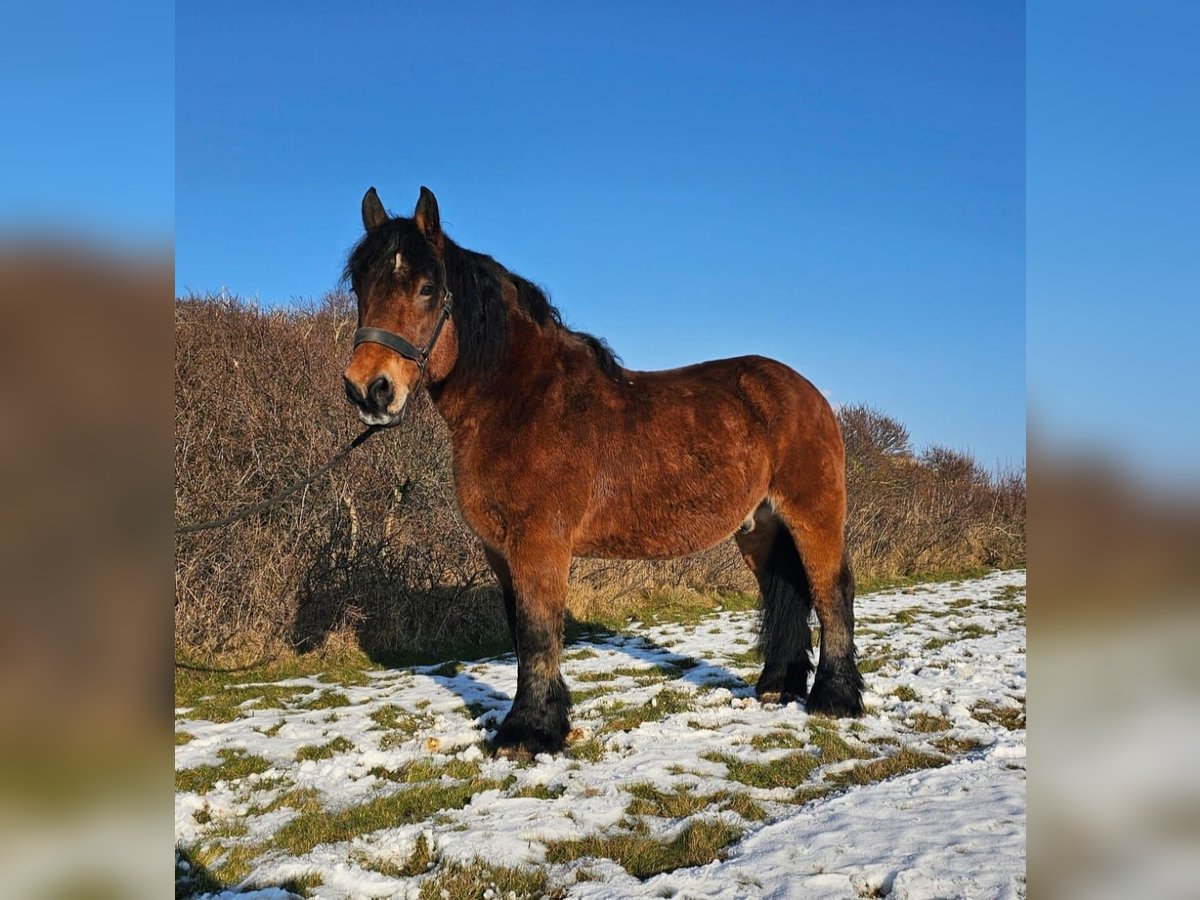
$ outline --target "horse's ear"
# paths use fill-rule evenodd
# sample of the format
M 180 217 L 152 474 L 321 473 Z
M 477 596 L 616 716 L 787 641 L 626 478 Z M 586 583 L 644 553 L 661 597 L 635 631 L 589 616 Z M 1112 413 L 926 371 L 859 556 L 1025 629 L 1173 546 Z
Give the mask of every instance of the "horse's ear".
M 439 254 L 444 250 L 444 239 L 440 222 L 440 215 L 436 198 L 427 187 L 421 186 L 420 195 L 413 216 L 416 225 Z
M 362 216 L 364 228 L 368 231 L 381 225 L 388 220 L 388 216 L 373 185 L 365 194 L 362 201 Z

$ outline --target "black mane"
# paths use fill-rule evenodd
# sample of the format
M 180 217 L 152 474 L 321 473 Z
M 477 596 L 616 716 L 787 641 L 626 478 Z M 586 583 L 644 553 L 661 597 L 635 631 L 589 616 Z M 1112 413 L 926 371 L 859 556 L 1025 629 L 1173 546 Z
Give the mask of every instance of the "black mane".
M 600 370 L 612 380 L 623 379 L 621 361 L 603 339 L 568 328 L 563 323 L 561 314 L 540 287 L 507 269 L 489 256 L 464 249 L 446 237 L 445 242 L 445 278 L 453 295 L 453 319 L 459 347 L 457 368 L 477 377 L 494 371 L 502 358 L 507 343 L 509 311 L 504 302 L 502 292 L 504 280 L 516 287 L 518 307 L 540 326 L 561 330 L 589 348 Z M 364 286 L 391 275 L 397 252 L 412 266 L 437 274 L 438 268 L 432 250 L 411 219 L 394 218 L 368 232 L 350 252 L 343 274 L 357 292 Z

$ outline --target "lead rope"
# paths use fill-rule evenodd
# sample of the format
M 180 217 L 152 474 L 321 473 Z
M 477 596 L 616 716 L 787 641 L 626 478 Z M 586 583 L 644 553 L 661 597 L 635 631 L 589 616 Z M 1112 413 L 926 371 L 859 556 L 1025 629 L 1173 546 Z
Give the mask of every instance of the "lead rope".
M 369 426 L 335 454 L 330 460 L 305 478 L 261 502 L 254 504 L 222 518 L 198 523 L 175 525 L 175 535 L 192 533 L 224 527 L 246 518 L 269 510 L 278 506 L 298 491 L 316 481 L 331 470 L 377 432 L 384 429 L 380 426 Z
M 222 518 L 193 524 L 176 525 L 175 534 L 187 534 L 224 527 L 248 517 L 274 508 L 301 489 L 316 481 L 342 461 L 354 450 L 377 432 L 383 430 L 383 426 L 370 426 L 335 454 L 329 461 L 304 479 L 265 500 Z M 415 347 L 400 339 L 405 348 L 397 347 L 391 341 L 398 337 L 379 329 L 357 329 L 354 346 L 366 340 L 387 346 L 406 358 L 417 361 L 419 371 L 418 378 L 410 392 L 410 396 L 417 394 L 426 381 L 428 361 L 443 328 L 451 313 L 452 294 L 447 288 L 438 318 L 426 347 L 414 354 Z M 405 406 L 396 425 L 402 424 L 412 405 L 409 401 Z M 364 332 L 380 332 L 380 336 L 361 337 Z M 381 336 L 389 340 L 380 340 Z

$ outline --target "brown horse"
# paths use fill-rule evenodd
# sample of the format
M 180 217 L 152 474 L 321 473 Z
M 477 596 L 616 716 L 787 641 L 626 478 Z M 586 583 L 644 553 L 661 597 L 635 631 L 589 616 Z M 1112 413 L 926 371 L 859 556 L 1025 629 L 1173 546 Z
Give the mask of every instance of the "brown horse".
M 517 754 L 561 751 L 568 731 L 570 697 L 560 673 L 567 579 L 572 557 L 663 559 L 700 551 L 733 535 L 763 594 L 760 645 L 766 662 L 756 692 L 764 702 L 807 698 L 807 711 L 837 716 L 860 714 L 862 681 L 856 665 L 853 632 L 854 583 L 843 546 L 846 503 L 843 442 L 828 402 L 810 382 L 780 362 L 754 356 L 707 362 L 669 371 L 645 372 L 623 369 L 602 340 L 567 329 L 541 290 L 488 257 L 459 247 L 442 232 L 436 198 L 424 187 L 412 218 L 390 217 L 372 187 L 361 201 L 365 235 L 351 252 L 345 272 L 358 299 L 359 328 L 344 387 L 364 423 L 397 425 L 407 398 L 423 384 L 450 431 L 457 498 L 462 516 L 482 542 L 501 587 L 518 664 L 518 690 L 494 741 L 497 751 Z M 814 604 L 822 627 L 819 661 L 811 693 L 809 612 Z

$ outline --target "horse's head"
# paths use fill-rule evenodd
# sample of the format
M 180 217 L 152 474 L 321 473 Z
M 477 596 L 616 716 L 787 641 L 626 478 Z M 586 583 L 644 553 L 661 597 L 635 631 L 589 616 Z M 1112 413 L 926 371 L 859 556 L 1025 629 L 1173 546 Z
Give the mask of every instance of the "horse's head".
M 412 219 L 389 217 L 373 187 L 362 198 L 362 217 L 366 233 L 351 253 L 346 270 L 358 302 L 358 326 L 353 354 L 344 375 L 345 392 L 364 423 L 375 425 L 397 425 L 405 404 L 422 377 L 435 382 L 448 375 L 457 357 L 457 341 L 452 322 L 447 321 L 449 296 L 444 261 L 445 244 L 436 197 L 423 186 Z

